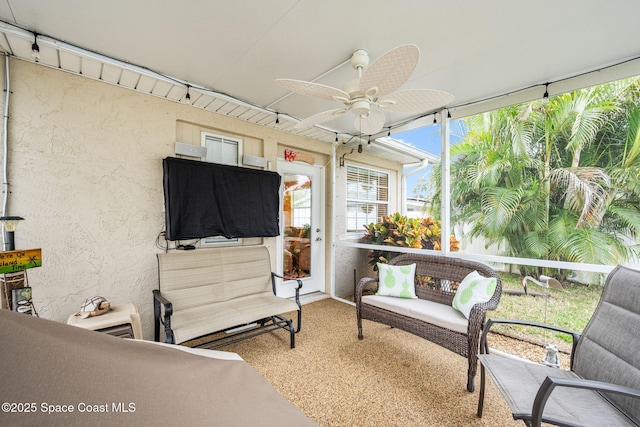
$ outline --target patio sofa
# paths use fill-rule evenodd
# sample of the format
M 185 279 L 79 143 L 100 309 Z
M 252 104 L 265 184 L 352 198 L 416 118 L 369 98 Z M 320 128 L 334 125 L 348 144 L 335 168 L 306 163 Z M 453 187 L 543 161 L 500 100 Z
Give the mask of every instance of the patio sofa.
M 485 393 L 485 371 L 489 373 L 494 383 L 505 398 L 515 419 L 523 420 L 528 426 L 539 426 L 543 423 L 565 426 L 640 426 L 640 300 L 640 271 L 618 265 L 608 276 L 599 303 L 583 332 L 579 333 L 558 327 L 524 321 L 501 319 L 489 319 L 481 337 L 481 389 L 479 394 L 478 417 L 482 417 Z M 487 337 L 492 325 L 509 323 L 536 327 L 568 334 L 573 340 L 569 371 L 490 352 Z
M 477 357 L 480 333 L 484 323 L 487 310 L 492 310 L 496 308 L 501 295 L 502 285 L 500 277 L 490 266 L 474 261 L 433 254 L 417 254 L 411 253 L 397 256 L 389 261 L 390 266 L 410 266 L 415 264 L 415 298 L 407 298 L 379 295 L 366 295 L 372 292 L 378 293 L 382 287 L 378 278 L 362 278 L 356 286 L 355 300 L 357 311 L 358 338 L 363 339 L 363 319 L 370 320 L 409 332 L 442 346 L 468 359 L 467 390 L 474 391 L 474 379 L 477 369 Z M 495 287 L 485 301 L 471 306 L 467 317 L 452 306 L 458 287 L 465 278 L 474 272 L 486 279 L 495 279 Z
M 303 283 L 298 279 L 294 301 L 276 296 L 275 281 L 278 275 L 271 272 L 270 256 L 266 246 L 237 246 L 178 251 L 158 254 L 159 289 L 153 290 L 155 341 L 160 341 L 160 330 L 164 330 L 165 343 L 178 344 L 205 337 L 210 337 L 193 344 L 198 347 L 215 348 L 278 329 L 289 331 L 291 348 L 295 348 L 295 335 L 301 328 L 301 306 L 298 293 Z M 282 313 L 297 312 L 297 325 L 295 329 L 291 319 L 284 318 Z

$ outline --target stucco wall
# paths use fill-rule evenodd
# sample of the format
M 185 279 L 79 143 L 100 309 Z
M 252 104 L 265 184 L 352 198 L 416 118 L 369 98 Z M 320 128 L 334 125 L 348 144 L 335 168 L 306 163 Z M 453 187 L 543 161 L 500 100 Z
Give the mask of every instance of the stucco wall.
M 174 143 L 180 137 L 186 143 L 199 143 L 184 137 L 189 132 L 199 133 L 200 128 L 244 138 L 245 153 L 264 156 L 275 166 L 277 158 L 289 147 L 312 153 L 322 165 L 329 164 L 331 145 L 242 121 L 19 60 L 10 59 L 9 176 L 10 190 L 8 214 L 24 217 L 16 233 L 16 249 L 42 248 L 43 266 L 28 271 L 29 284 L 33 287 L 35 305 L 42 317 L 63 321 L 77 310 L 84 299 L 94 295 L 103 295 L 113 303 L 133 302 L 141 313 L 145 338 L 152 338 L 152 289 L 157 288 L 156 238 L 164 227 L 161 158 L 174 155 Z M 263 242 L 272 249 L 276 248 L 275 237 Z

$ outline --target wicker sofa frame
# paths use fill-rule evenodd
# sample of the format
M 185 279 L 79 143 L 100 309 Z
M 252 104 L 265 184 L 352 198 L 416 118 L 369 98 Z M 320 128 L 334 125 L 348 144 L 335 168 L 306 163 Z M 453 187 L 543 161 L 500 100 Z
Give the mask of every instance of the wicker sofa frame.
M 363 301 L 363 293 L 377 290 L 377 278 L 362 278 L 356 286 L 355 299 L 357 311 L 358 338 L 363 339 L 362 319 L 366 319 L 400 329 L 426 339 L 468 359 L 468 368 L 467 391 L 474 392 L 474 380 L 477 370 L 477 357 L 480 333 L 484 324 L 487 310 L 492 310 L 497 307 L 502 291 L 501 278 L 492 268 L 479 262 L 446 256 L 430 254 L 417 254 L 411 253 L 397 256 L 389 261 L 390 265 L 405 265 L 416 264 L 416 295 L 421 299 L 451 306 L 458 285 L 469 273 L 476 271 L 485 277 L 493 277 L 497 279 L 497 285 L 494 294 L 488 302 L 476 305 L 471 309 L 466 334 L 455 331 L 392 311 L 380 308 L 366 303 L 366 297 Z

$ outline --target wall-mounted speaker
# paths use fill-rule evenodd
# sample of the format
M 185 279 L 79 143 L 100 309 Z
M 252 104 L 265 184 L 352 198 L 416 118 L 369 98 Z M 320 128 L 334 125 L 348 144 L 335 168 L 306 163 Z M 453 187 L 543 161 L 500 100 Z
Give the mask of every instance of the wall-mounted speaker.
M 205 158 L 207 154 L 207 147 L 197 146 L 180 142 L 176 142 L 175 147 L 175 154 L 193 157 Z
M 250 155 L 244 155 L 243 158 L 243 164 L 245 165 L 258 167 L 262 167 L 262 168 L 266 167 L 267 163 L 267 159 L 263 157 L 254 156 Z

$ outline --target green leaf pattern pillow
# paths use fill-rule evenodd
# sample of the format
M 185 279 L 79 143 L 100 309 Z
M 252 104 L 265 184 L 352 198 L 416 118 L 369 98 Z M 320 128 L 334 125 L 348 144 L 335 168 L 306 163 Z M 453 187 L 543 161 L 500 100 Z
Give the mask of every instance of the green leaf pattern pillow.
M 404 265 L 399 266 L 377 263 L 379 275 L 379 285 L 376 295 L 415 299 L 417 297 L 415 293 L 415 272 L 416 264 Z
M 475 304 L 489 301 L 493 295 L 497 284 L 496 278 L 487 278 L 480 275 L 476 270 L 466 276 L 460 284 L 452 302 L 453 308 L 459 311 L 468 319 L 472 308 Z

